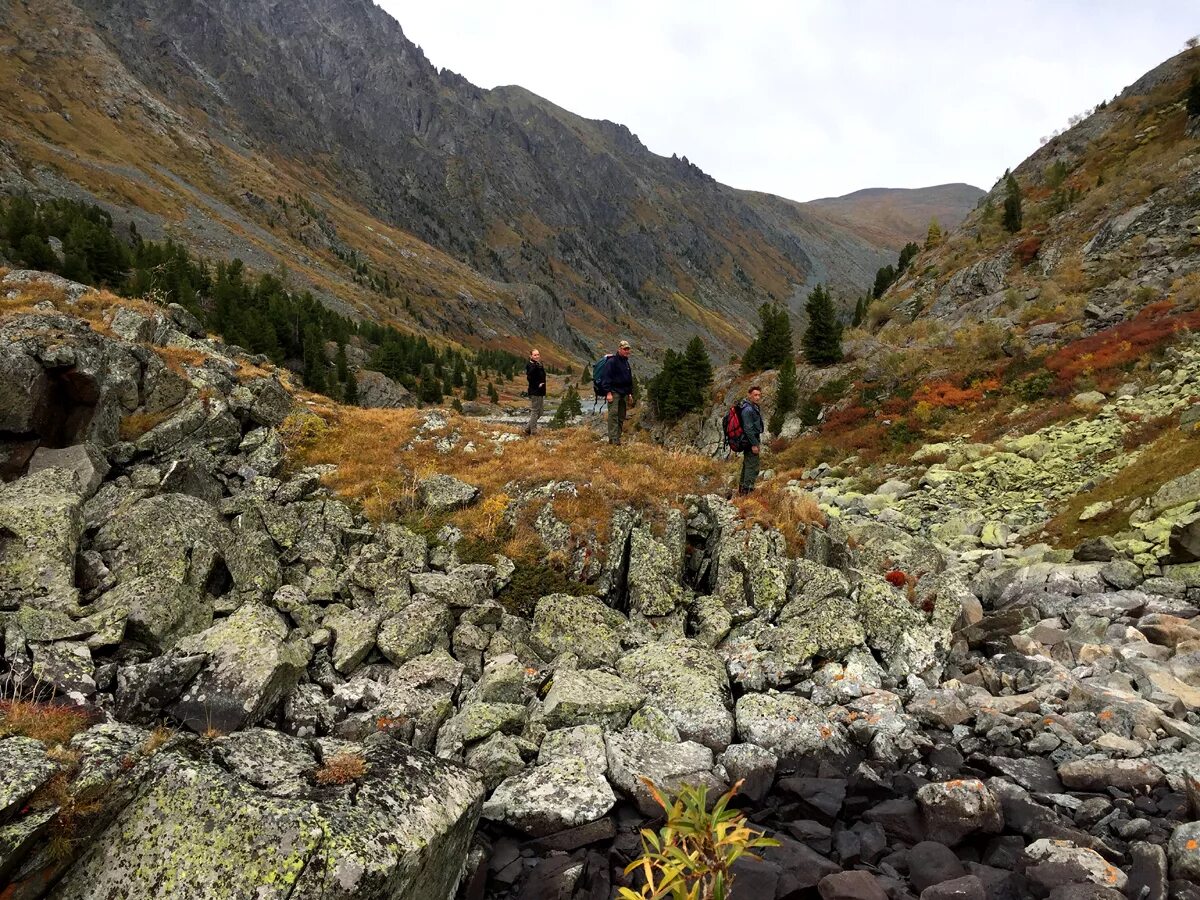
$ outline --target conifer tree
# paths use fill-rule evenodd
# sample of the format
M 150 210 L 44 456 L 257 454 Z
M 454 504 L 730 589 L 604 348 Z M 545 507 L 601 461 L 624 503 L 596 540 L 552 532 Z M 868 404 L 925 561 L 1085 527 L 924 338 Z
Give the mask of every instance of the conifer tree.
M 551 428 L 564 428 L 572 418 L 582 414 L 582 406 L 579 394 L 574 385 L 570 384 L 550 423 Z
M 805 357 L 813 365 L 823 366 L 838 362 L 842 357 L 841 339 L 842 335 L 842 325 L 838 320 L 831 296 L 823 284 L 818 284 L 810 291 L 806 304 L 806 311 L 808 315 L 808 325 L 804 334 L 802 344 Z
M 344 342 L 338 341 L 335 359 L 335 364 L 338 382 L 345 383 L 349 380 L 348 361 Z
M 1022 199 L 1020 188 L 1014 176 L 1009 172 L 1006 181 L 1006 190 L 1002 223 L 1003 227 L 1012 234 L 1021 230 L 1023 222 Z
M 907 268 L 911 262 L 920 253 L 920 248 L 918 244 L 914 242 L 908 242 L 900 252 L 898 259 L 897 270 L 897 275 L 903 273 Z
M 742 369 L 746 373 L 768 369 L 777 368 L 785 358 L 793 353 L 793 343 L 790 317 L 785 309 L 777 304 L 764 304 L 759 308 L 760 326 L 758 334 L 743 356 Z
M 500 399 L 498 392 L 493 382 L 489 380 L 487 386 L 487 391 L 489 399 L 492 404 L 498 404 Z
M 358 388 L 356 376 L 351 372 L 344 384 L 343 399 L 343 404 L 355 406 L 358 405 Z
M 329 389 L 325 369 L 326 364 L 323 353 L 323 342 L 320 332 L 315 324 L 310 324 L 305 328 L 303 343 L 303 355 L 304 363 L 303 378 L 305 385 L 309 390 L 320 393 L 324 393 Z
M 896 279 L 897 273 L 894 267 L 889 264 L 877 270 L 872 292 L 872 296 L 876 299 L 880 298 Z
M 927 233 L 924 249 L 929 250 L 937 246 L 941 243 L 943 235 L 939 224 L 935 218 L 930 220 Z
M 857 328 L 862 325 L 865 320 L 870 301 L 870 295 L 862 295 L 857 300 L 852 320 L 852 326 Z
M 1187 100 L 1187 113 L 1189 117 L 1200 116 L 1200 73 L 1193 74 L 1190 84 Z
M 463 399 L 467 401 L 473 401 L 477 400 L 479 395 L 478 384 L 478 377 L 475 368 L 469 368 L 466 373 Z
M 778 436 L 781 430 L 787 415 L 796 409 L 799 401 L 798 384 L 795 361 L 794 357 L 789 356 L 780 367 L 774 404 L 768 425 L 768 430 L 774 435 Z

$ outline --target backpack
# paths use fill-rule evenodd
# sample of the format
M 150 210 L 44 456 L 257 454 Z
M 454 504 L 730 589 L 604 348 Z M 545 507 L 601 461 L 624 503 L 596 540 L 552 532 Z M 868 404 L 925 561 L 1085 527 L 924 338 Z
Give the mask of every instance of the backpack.
M 739 401 L 732 406 L 723 417 L 722 424 L 725 444 L 734 452 L 743 452 L 750 447 L 746 436 L 742 420 L 742 411 L 743 401 Z
M 611 358 L 613 354 L 607 354 L 603 357 L 594 363 L 592 367 L 594 395 L 598 399 L 604 397 L 607 393 L 603 386 L 604 373 L 608 362 Z

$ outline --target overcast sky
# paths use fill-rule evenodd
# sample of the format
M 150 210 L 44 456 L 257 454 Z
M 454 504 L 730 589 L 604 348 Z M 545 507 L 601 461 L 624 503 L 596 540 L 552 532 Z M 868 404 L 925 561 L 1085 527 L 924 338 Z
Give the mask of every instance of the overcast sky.
M 1039 140 L 1183 48 L 1184 40 L 1200 31 L 1200 4 L 1193 0 L 1010 0 L 1002 5 L 963 0 L 744 0 L 738 4 L 713 0 L 420 0 L 375 0 L 393 14 L 434 65 L 456 71 L 483 88 L 518 83 L 577 114 L 625 123 L 654 153 L 684 155 L 721 182 L 802 200 L 842 194 L 864 187 L 912 187 L 963 181 L 985 188 L 1038 147 Z

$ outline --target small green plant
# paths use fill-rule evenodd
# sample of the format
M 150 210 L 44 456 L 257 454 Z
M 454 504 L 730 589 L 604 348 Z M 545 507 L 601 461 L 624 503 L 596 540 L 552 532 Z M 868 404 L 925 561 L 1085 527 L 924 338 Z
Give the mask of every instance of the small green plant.
M 750 850 L 778 846 L 778 842 L 748 827 L 743 812 L 728 809 L 728 805 L 742 784 L 740 780 L 708 810 L 706 786 L 684 785 L 675 800 L 669 803 L 651 780 L 643 778 L 643 782 L 666 814 L 666 824 L 656 832 L 652 829 L 642 829 L 643 855 L 626 867 L 626 875 L 640 870 L 645 882 L 639 891 L 621 887 L 619 894 L 620 900 L 729 900 L 734 877 L 731 870 L 734 863 L 743 856 L 757 858 Z

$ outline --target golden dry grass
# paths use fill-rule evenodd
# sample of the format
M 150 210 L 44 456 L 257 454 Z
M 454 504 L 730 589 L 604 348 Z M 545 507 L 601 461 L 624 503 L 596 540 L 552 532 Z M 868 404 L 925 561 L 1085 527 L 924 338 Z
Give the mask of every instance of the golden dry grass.
M 636 440 L 615 449 L 585 427 L 542 433 L 533 439 L 497 444 L 493 437 L 508 430 L 464 417 L 451 416 L 447 428 L 420 433 L 426 414 L 415 410 L 370 410 L 329 405 L 317 416 L 303 414 L 286 422 L 281 433 L 293 465 L 334 464 L 338 468 L 324 477 L 326 485 L 378 522 L 423 515 L 417 505 L 418 481 L 436 473 L 449 474 L 481 489 L 483 498 L 476 504 L 453 515 L 453 520 L 469 537 L 491 542 L 499 534 L 509 499 L 519 491 L 555 481 L 569 481 L 577 486 L 577 497 L 561 496 L 553 501 L 555 514 L 578 534 L 597 531 L 614 507 L 629 507 L 653 513 L 689 494 L 721 490 L 728 467 L 694 453 L 670 451 Z M 535 550 L 529 526 L 540 509 L 526 508 L 519 526 L 507 537 L 506 552 L 522 557 Z M 458 443 L 450 453 L 438 453 L 435 439 L 458 432 Z M 475 453 L 463 452 L 467 442 L 475 443 Z
M 356 781 L 365 775 L 368 767 L 362 755 L 355 753 L 341 753 L 329 758 L 324 765 L 313 771 L 314 780 L 323 785 L 344 785 Z
M 73 736 L 89 727 L 90 716 L 83 710 L 50 702 L 18 700 L 0 702 L 0 737 L 19 735 L 32 738 L 53 746 L 66 744 Z
M 790 552 L 798 555 L 803 552 L 808 531 L 812 527 L 824 528 L 827 524 L 827 518 L 816 499 L 808 493 L 787 487 L 787 477 L 778 477 L 762 483 L 752 494 L 737 497 L 734 501 L 745 523 L 778 529 L 783 535 Z

